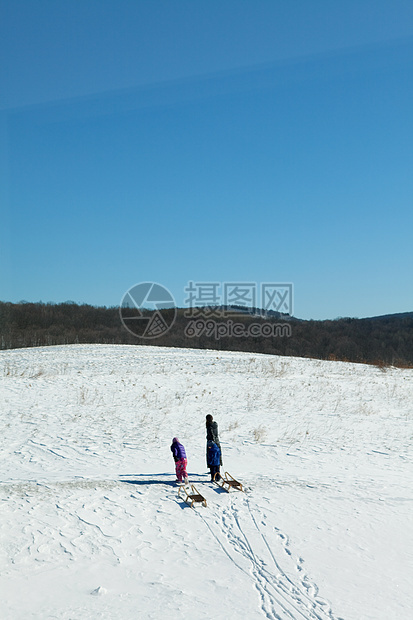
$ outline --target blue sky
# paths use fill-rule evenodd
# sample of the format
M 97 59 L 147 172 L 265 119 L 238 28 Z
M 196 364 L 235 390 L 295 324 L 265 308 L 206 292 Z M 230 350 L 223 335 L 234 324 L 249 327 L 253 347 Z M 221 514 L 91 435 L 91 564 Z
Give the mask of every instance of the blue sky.
M 71 301 L 110 306 L 118 305 L 126 290 L 140 282 L 155 281 L 169 288 L 179 306 L 184 304 L 187 282 L 291 282 L 294 286 L 294 315 L 303 318 L 360 317 L 413 310 L 413 4 L 409 1 L 228 1 L 44 1 L 0 0 L 0 154 L 1 244 L 0 301 Z

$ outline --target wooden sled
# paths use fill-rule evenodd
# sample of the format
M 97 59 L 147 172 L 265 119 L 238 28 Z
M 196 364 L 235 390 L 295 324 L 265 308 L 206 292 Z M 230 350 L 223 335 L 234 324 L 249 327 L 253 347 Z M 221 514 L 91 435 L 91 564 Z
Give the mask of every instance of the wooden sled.
M 194 504 L 195 503 L 202 503 L 207 508 L 207 503 L 205 498 L 198 492 L 194 485 L 190 484 L 190 489 L 188 492 L 188 488 L 184 486 L 180 486 L 178 493 L 179 496 L 183 490 L 185 493 L 184 499 L 188 504 L 189 502 L 192 509 Z
M 244 491 L 242 483 L 241 483 L 235 479 L 227 472 L 223 475 L 217 472 L 216 472 L 214 476 L 214 481 L 220 486 L 228 492 L 229 492 L 231 488 L 237 489 L 243 491 Z M 220 476 L 219 480 L 216 476 Z

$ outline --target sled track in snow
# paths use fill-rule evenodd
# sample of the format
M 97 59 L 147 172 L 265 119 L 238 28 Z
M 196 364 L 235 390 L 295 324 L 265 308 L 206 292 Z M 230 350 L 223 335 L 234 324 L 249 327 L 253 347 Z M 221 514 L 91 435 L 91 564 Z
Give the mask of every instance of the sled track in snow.
M 239 570 L 251 577 L 260 599 L 260 608 L 264 616 L 270 620 L 344 620 L 334 615 L 328 602 L 319 596 L 317 587 L 302 571 L 302 558 L 298 558 L 296 565 L 297 572 L 301 573 L 300 580 L 296 583 L 284 571 L 260 526 L 248 499 L 239 497 L 231 499 L 229 505 L 222 510 L 216 510 L 213 516 L 215 521 L 216 527 L 210 521 L 209 517 L 200 512 L 198 513 L 224 552 Z M 276 528 L 274 528 L 285 553 L 291 557 L 288 537 Z M 243 557 L 244 562 L 236 561 L 233 551 Z M 237 505 L 241 501 L 245 509 L 240 511 Z M 244 568 L 245 559 L 249 565 L 248 569 Z M 245 515 L 250 516 L 247 521 Z

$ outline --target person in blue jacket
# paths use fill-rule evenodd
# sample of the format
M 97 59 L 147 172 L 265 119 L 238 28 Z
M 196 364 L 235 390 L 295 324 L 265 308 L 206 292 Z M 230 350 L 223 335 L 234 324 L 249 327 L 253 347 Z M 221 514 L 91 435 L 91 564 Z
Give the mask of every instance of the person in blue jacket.
M 217 445 L 220 451 L 220 465 L 223 466 L 222 457 L 222 452 L 218 434 L 218 425 L 216 421 L 214 421 L 213 416 L 209 413 L 206 417 L 206 429 L 207 433 L 206 437 L 207 441 L 211 440 Z
M 207 440 L 207 464 L 210 470 L 211 477 L 211 481 L 218 480 L 220 479 L 220 461 L 221 453 L 220 449 L 216 443 L 211 440 Z
M 174 437 L 170 448 L 172 452 L 175 463 L 176 477 L 176 482 L 183 482 L 188 483 L 187 466 L 187 458 L 184 446 L 179 442 L 178 438 Z

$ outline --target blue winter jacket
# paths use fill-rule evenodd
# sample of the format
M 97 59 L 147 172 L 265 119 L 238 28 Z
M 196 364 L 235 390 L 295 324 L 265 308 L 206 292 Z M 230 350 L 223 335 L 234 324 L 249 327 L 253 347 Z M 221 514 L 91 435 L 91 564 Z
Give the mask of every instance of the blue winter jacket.
M 184 446 L 175 438 L 174 439 L 170 448 L 173 454 L 174 460 L 176 461 L 187 458 Z
M 220 464 L 220 449 L 217 444 L 212 441 L 208 441 L 207 444 L 207 463 L 208 467 L 215 466 L 219 466 Z

